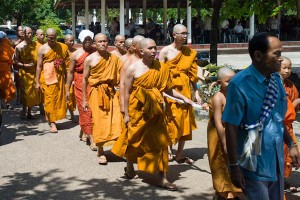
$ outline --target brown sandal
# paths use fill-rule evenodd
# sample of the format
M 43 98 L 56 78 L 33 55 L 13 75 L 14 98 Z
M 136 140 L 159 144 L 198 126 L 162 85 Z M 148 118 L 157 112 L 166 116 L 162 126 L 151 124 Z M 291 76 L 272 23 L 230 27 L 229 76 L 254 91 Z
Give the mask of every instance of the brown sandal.
M 125 173 L 123 174 L 127 177 L 125 178 L 132 179 L 137 179 L 138 177 L 138 176 L 135 171 L 131 171 L 127 170 L 127 167 L 124 168 Z

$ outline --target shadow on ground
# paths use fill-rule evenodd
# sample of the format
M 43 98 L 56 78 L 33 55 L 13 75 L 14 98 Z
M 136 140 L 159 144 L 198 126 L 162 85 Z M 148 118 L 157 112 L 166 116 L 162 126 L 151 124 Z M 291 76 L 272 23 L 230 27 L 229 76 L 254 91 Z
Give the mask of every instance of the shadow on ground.
M 35 199 L 33 200 L 42 199 L 86 199 L 176 199 L 176 193 L 181 192 L 180 190 L 175 192 L 168 192 L 164 191 L 164 195 L 160 190 L 162 189 L 149 185 L 141 185 L 138 181 L 132 180 L 133 181 L 128 180 L 118 179 L 112 182 L 106 180 L 108 179 L 98 179 L 96 178 L 88 180 L 81 180 L 76 177 L 63 178 L 60 176 L 63 172 L 57 169 L 46 172 L 40 172 L 36 174 L 28 173 L 18 173 L 8 176 L 0 177 L 4 181 L 0 188 L 0 193 L 1 199 Z M 211 194 L 203 194 L 199 193 L 198 195 L 185 196 L 185 199 L 197 199 L 206 200 L 211 199 Z M 80 189 L 73 190 L 71 184 L 79 185 Z

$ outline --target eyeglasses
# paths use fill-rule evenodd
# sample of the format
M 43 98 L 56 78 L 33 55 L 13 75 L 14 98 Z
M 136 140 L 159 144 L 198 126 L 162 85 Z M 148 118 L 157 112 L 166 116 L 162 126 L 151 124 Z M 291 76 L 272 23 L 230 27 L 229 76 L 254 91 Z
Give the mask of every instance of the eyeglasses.
M 182 33 L 175 33 L 181 35 L 182 37 L 187 36 L 190 34 L 186 32 Z

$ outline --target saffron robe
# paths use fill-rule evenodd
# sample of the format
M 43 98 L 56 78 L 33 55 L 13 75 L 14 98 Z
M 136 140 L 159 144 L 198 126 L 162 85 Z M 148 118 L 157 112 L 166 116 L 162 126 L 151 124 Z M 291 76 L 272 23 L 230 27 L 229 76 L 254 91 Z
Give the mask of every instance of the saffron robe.
M 70 89 L 69 101 L 67 101 L 67 109 L 71 111 L 75 111 L 76 109 L 76 101 L 74 91 L 74 85 L 72 82 Z M 70 58 L 73 52 L 77 51 L 76 50 L 74 47 L 71 52 L 69 49 L 69 57 L 67 57 L 66 61 L 65 59 L 66 67 L 66 71 L 70 70 L 69 69 Z
M 197 66 L 196 51 L 184 46 L 183 46 L 181 51 L 175 58 L 171 60 L 166 62 L 170 69 L 170 75 L 172 80 L 173 88 L 180 93 L 191 100 L 192 95 L 191 92 L 190 82 L 196 83 L 199 79 L 197 76 L 197 72 L 198 68 Z M 197 127 L 195 120 L 194 111 L 192 107 L 188 105 L 182 104 L 175 101 L 166 97 L 165 99 L 166 105 L 166 112 L 168 127 L 168 131 L 170 135 L 172 143 L 175 144 L 180 140 L 192 140 L 192 130 L 196 129 Z
M 130 95 L 129 102 L 129 114 L 130 120 L 128 124 L 128 130 L 124 130 L 112 150 L 113 153 L 120 157 L 126 156 L 127 160 L 134 162 L 137 162 L 138 170 L 144 171 L 150 173 L 155 173 L 159 171 L 167 172 L 168 168 L 168 150 L 167 148 L 170 143 L 170 140 L 166 125 L 165 116 L 163 110 L 163 98 L 161 93 L 164 91 L 168 91 L 172 87 L 170 78 L 169 77 L 169 69 L 167 65 L 158 61 L 154 61 L 154 63 L 150 70 L 133 81 L 133 89 Z
M 74 83 L 74 93 L 76 98 L 76 102 L 78 106 L 79 116 L 79 124 L 83 132 L 91 136 L 93 127 L 92 124 L 92 114 L 91 109 L 87 109 L 87 111 L 83 111 L 82 104 L 82 87 L 84 63 L 85 59 L 91 53 L 86 52 L 84 53 L 83 53 L 81 57 L 77 59 L 75 64 Z M 87 97 L 90 90 L 90 87 L 88 83 L 86 94 L 86 98 Z
M 41 86 L 44 96 L 44 104 L 45 114 L 49 122 L 54 122 L 58 120 L 66 118 L 66 106 L 65 83 L 65 79 L 66 67 L 64 61 L 69 56 L 68 52 L 68 48 L 64 43 L 57 42 L 55 46 L 46 53 L 43 57 L 43 62 L 44 66 L 41 73 L 41 79 L 40 77 Z M 45 69 L 45 63 L 52 63 L 54 66 L 54 68 L 46 70 L 53 70 L 54 75 L 56 80 L 50 79 L 53 83 L 51 84 L 46 80 L 49 75 L 53 75 L 46 72 Z
M 238 188 L 233 185 L 231 181 L 229 172 L 228 167 L 228 159 L 224 151 L 222 143 L 217 133 L 217 131 L 214 118 L 214 109 L 212 103 L 212 99 L 210 99 L 209 108 L 209 120 L 207 128 L 207 133 L 208 155 L 208 159 L 211 171 L 212 178 L 213 182 L 213 187 L 217 193 L 221 196 L 226 199 L 228 195 L 229 192 L 233 193 L 242 193 L 241 189 Z
M 30 68 L 24 67 L 19 67 L 20 92 L 21 95 L 20 98 L 21 101 L 24 106 L 29 107 L 35 106 L 39 104 L 40 102 L 40 94 L 37 92 L 35 87 L 36 71 L 37 56 L 38 46 L 36 42 L 32 41 L 32 43 L 21 49 L 20 54 L 20 62 L 26 64 L 33 63 L 36 65 Z
M 299 98 L 299 94 L 297 89 L 291 80 L 287 79 L 285 79 L 283 83 L 285 91 L 286 91 L 287 95 L 288 102 L 287 111 L 284 120 L 284 122 L 289 133 L 291 137 L 296 144 L 298 144 L 297 139 L 293 131 L 293 127 L 292 124 L 293 122 L 296 118 L 296 112 L 299 108 L 299 106 L 298 105 L 295 111 L 293 104 L 292 103 L 295 99 Z M 290 157 L 288 148 L 286 144 L 284 144 L 284 156 L 285 160 L 284 173 L 284 177 L 289 178 L 292 172 L 292 158 Z
M 92 111 L 93 131 L 93 139 L 97 146 L 108 146 L 113 145 L 122 132 L 121 121 L 122 118 L 121 115 L 119 99 L 114 87 L 118 85 L 118 75 L 119 77 L 121 63 L 118 57 L 108 52 L 105 56 L 100 59 L 99 63 L 94 66 L 90 66 L 90 75 L 88 81 L 90 85 L 89 100 L 89 107 Z
M 14 84 L 11 75 L 11 67 L 13 63 L 13 59 L 14 50 L 10 45 L 5 42 L 0 42 L 0 97 L 1 99 L 5 99 L 6 102 L 10 102 L 11 100 L 15 98 L 16 94 L 15 92 L 16 92 Z

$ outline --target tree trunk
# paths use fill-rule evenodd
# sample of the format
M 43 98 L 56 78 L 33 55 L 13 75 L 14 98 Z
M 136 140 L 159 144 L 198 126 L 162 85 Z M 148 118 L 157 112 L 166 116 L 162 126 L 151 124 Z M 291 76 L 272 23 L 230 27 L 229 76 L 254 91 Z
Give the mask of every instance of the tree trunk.
M 210 47 L 210 62 L 216 64 L 217 66 L 217 48 L 219 32 L 219 20 L 220 8 L 222 7 L 224 0 L 212 0 L 213 13 L 212 16 L 211 29 L 210 42 L 211 40 Z

